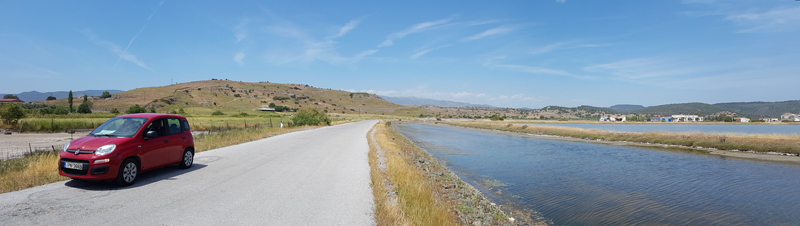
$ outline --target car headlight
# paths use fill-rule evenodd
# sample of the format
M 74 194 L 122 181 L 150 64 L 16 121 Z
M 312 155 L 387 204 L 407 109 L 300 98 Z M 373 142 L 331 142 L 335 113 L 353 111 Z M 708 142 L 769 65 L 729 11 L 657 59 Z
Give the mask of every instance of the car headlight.
M 103 155 L 108 154 L 114 151 L 116 147 L 116 145 L 114 144 L 108 144 L 110 145 L 106 145 L 102 146 L 95 151 L 95 155 Z
M 67 151 L 70 144 L 70 142 L 67 142 L 62 149 L 62 152 L 66 152 Z

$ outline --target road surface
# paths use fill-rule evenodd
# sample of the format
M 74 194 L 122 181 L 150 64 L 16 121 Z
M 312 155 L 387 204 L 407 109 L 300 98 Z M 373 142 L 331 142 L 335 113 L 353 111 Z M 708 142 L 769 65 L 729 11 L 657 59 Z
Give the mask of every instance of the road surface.
M 64 181 L 0 195 L 0 225 L 374 225 L 373 210 L 374 205 L 369 176 L 367 132 L 377 121 L 371 120 L 285 134 L 260 140 L 198 153 L 193 166 L 185 171 L 172 166 L 141 174 L 133 186 L 120 188 L 105 182 Z

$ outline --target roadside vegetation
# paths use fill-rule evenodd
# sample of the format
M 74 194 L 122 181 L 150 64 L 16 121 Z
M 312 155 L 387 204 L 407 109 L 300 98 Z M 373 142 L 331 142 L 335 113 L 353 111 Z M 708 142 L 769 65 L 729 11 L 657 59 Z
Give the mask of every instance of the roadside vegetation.
M 370 173 L 375 203 L 375 217 L 377 225 L 547 225 L 539 221 L 533 221 L 528 218 L 524 220 L 518 219 L 514 220 L 497 205 L 493 204 L 482 194 L 439 163 L 435 158 L 419 148 L 391 127 L 392 121 L 383 120 L 374 126 L 367 136 L 370 146 L 369 157 Z
M 732 134 L 686 133 L 678 133 L 658 132 L 636 133 L 607 131 L 588 129 L 552 126 L 526 125 L 516 125 L 507 123 L 478 122 L 473 121 L 471 122 L 448 122 L 448 124 L 465 127 L 496 130 L 529 134 L 546 135 L 577 138 L 589 140 L 616 141 L 656 144 L 674 145 L 690 147 L 713 148 L 724 150 L 730 150 L 784 153 L 794 155 L 800 155 L 800 135 L 764 134 Z

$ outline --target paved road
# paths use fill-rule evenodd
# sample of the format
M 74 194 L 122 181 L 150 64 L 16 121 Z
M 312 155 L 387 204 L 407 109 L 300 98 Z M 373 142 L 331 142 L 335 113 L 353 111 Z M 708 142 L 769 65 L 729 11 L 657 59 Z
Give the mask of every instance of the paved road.
M 367 155 L 368 149 L 366 134 L 376 120 L 353 123 L 281 135 L 261 140 L 198 153 L 194 165 L 189 170 L 182 170 L 175 166 L 144 173 L 132 187 L 119 188 L 110 183 L 70 181 L 55 183 L 0 195 L 0 225 L 374 225 L 372 196 Z

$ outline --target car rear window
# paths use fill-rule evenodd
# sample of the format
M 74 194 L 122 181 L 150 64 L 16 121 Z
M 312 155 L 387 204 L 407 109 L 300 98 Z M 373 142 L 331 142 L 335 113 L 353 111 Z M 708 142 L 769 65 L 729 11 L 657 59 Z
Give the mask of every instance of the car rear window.
M 167 121 L 167 125 L 169 129 L 169 134 L 171 135 L 178 134 L 182 133 L 181 127 L 179 119 L 175 118 L 168 118 Z
M 182 126 L 184 131 L 189 131 L 190 129 L 188 121 L 181 121 Z

